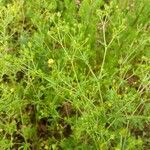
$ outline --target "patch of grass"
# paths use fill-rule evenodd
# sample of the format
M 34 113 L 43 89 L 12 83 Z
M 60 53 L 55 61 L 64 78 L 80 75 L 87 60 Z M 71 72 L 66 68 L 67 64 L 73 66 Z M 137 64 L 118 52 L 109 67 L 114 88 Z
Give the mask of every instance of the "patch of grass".
M 150 5 L 149 0 L 128 1 L 128 0 L 121 1 L 117 0 L 104 1 L 84 0 L 33 0 L 7 1 L 1 0 L 0 3 L 0 103 L 0 149 L 5 150 L 9 149 L 14 150 L 21 149 L 25 150 L 62 149 L 66 150 L 77 149 L 97 149 L 104 150 L 112 149 L 119 150 L 150 149 L 150 98 L 149 94 L 150 90 L 150 43 L 150 39 L 149 35 L 150 31 Z

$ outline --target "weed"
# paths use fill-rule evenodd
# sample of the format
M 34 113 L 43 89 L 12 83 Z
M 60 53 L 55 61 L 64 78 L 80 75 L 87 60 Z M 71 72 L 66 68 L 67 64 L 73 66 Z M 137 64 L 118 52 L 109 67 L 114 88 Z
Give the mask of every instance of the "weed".
M 1 0 L 0 5 L 0 106 L 0 149 L 5 150 L 10 149 L 14 150 L 21 149 L 26 150 L 51 149 L 55 150 L 60 149 L 84 149 L 82 150 L 94 149 L 107 150 L 112 149 L 119 150 L 150 149 L 150 108 L 150 79 L 149 75 L 150 71 L 150 54 L 149 50 L 150 46 L 149 28 L 150 6 L 149 0 L 128 1 L 108 0 L 52 0 L 34 0 L 7 1 Z

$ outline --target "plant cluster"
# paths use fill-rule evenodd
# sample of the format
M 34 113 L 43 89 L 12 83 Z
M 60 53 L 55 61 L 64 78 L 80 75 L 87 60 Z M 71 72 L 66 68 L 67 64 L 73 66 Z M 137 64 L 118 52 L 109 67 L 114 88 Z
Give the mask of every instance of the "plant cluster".
M 115 0 L 32 0 L 1 0 L 0 3 L 0 150 L 61 150 L 126 150 L 146 150 L 150 149 L 150 70 L 150 4 L 149 0 L 125 0 L 123 1 Z

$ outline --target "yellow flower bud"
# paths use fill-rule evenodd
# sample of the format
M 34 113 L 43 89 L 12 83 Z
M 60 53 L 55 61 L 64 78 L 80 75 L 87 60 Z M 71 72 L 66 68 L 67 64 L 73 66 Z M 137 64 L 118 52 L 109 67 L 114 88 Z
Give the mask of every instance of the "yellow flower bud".
M 54 62 L 54 60 L 53 59 L 49 59 L 48 62 L 48 67 L 51 67 Z

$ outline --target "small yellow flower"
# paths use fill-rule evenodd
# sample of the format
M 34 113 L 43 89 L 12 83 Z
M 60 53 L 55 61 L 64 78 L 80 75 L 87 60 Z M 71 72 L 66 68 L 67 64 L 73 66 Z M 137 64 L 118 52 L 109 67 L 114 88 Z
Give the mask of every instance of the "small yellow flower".
M 48 67 L 49 67 L 53 66 L 51 65 L 54 64 L 54 60 L 53 59 L 49 59 L 48 62 Z
M 0 128 L 0 132 L 3 132 L 3 129 Z
M 109 101 L 108 106 L 108 107 L 112 107 L 112 105 Z
M 14 88 L 12 88 L 9 90 L 13 93 L 14 92 Z
M 48 145 L 46 145 L 44 146 L 45 150 L 48 150 L 49 146 L 48 148 Z

